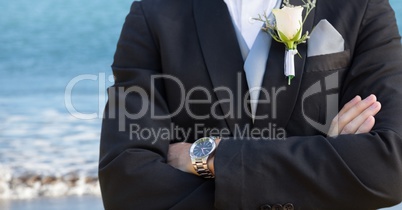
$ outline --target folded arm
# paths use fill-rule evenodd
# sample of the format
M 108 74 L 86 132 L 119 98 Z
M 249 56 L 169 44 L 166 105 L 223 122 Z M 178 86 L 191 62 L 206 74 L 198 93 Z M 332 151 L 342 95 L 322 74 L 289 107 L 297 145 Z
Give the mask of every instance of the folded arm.
M 374 125 L 375 121 L 374 116 L 381 110 L 381 104 L 376 99 L 375 95 L 371 95 L 362 101 L 361 96 L 357 96 L 347 103 L 334 118 L 329 129 L 328 134 L 329 137 L 335 137 L 341 134 L 358 134 L 370 132 Z M 169 145 L 168 156 L 168 164 L 182 171 L 196 175 L 198 175 L 193 166 L 189 155 L 190 143 L 177 143 Z M 213 155 L 208 158 L 208 166 L 214 175 L 215 168 L 214 163 L 215 157 Z M 221 139 L 217 138 L 216 143 L 218 148 Z

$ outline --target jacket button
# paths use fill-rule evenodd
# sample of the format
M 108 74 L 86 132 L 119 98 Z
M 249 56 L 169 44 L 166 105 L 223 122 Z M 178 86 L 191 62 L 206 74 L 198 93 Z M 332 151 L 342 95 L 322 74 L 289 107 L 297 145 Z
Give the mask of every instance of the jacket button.
M 283 210 L 283 206 L 279 204 L 274 204 L 276 205 L 272 206 L 271 210 Z
M 267 204 L 260 206 L 260 210 L 271 210 L 271 206 Z
M 289 203 L 288 203 L 284 205 L 283 210 L 294 210 L 294 208 L 293 204 Z

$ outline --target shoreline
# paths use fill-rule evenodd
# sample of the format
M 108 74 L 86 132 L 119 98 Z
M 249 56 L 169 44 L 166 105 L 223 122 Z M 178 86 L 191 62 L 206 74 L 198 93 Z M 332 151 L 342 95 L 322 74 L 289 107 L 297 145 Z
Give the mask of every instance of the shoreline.
M 71 209 L 78 210 L 104 210 L 101 198 L 100 196 L 92 195 L 84 195 L 82 196 L 76 196 L 54 197 L 41 197 L 30 199 L 0 199 L 0 209 L 5 210 L 73 210 Z

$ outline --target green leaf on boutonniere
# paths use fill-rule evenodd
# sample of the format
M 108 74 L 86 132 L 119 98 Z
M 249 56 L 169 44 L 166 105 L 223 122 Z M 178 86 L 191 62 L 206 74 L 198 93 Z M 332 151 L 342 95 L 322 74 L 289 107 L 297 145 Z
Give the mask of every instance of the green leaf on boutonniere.
M 317 0 L 302 0 L 305 5 L 299 6 L 294 6 L 289 3 L 289 0 L 283 0 L 283 7 L 280 9 L 273 9 L 272 12 L 275 18 L 275 21 L 270 21 L 265 13 L 254 19 L 265 23 L 264 27 L 261 29 L 271 35 L 274 40 L 280 43 L 284 43 L 286 48 L 285 61 L 285 65 L 284 73 L 288 78 L 288 83 L 290 86 L 290 82 L 295 76 L 294 55 L 299 54 L 297 50 L 297 45 L 305 42 L 309 38 L 307 30 L 303 36 L 302 33 L 304 24 L 309 14 L 315 6 Z M 304 18 L 302 17 L 304 8 L 306 8 L 306 12 Z

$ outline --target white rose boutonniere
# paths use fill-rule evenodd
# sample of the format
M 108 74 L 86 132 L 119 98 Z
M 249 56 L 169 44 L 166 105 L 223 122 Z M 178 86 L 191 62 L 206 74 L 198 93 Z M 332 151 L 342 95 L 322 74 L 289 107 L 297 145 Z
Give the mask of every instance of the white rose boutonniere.
M 284 43 L 286 48 L 285 58 L 284 73 L 287 78 L 288 76 L 288 84 L 290 85 L 292 80 L 295 76 L 294 56 L 298 54 L 297 47 L 298 44 L 305 43 L 309 37 L 307 32 L 302 36 L 303 25 L 309 14 L 315 6 L 317 0 L 309 0 L 303 1 L 305 4 L 301 6 L 294 6 L 289 3 L 289 0 L 284 0 L 282 9 L 273 9 L 272 13 L 273 13 L 275 20 L 273 21 L 269 20 L 266 14 L 260 16 L 255 19 L 265 23 L 262 29 L 266 32 L 271 35 L 274 40 L 281 43 Z M 304 9 L 306 7 L 306 12 L 304 18 L 302 14 Z

